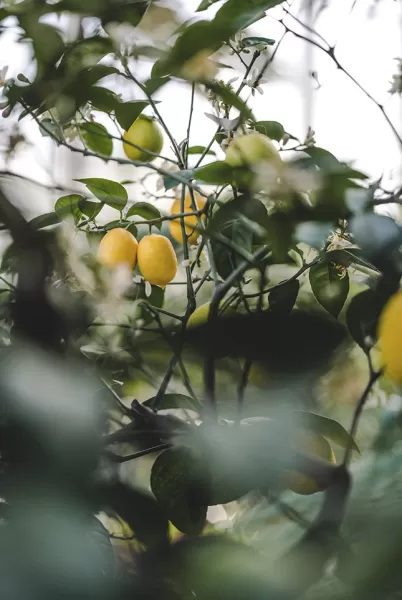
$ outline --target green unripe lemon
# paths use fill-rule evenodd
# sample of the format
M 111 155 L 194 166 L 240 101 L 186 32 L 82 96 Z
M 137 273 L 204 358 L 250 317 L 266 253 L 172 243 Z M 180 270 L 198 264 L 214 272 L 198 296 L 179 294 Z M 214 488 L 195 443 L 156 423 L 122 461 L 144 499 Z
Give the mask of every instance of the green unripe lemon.
M 123 135 L 123 148 L 126 155 L 130 160 L 136 160 L 144 162 L 151 162 L 156 158 L 153 154 L 149 154 L 147 150 L 157 155 L 161 152 L 163 145 L 163 137 L 159 125 L 152 119 L 144 115 L 140 115 Z M 129 144 L 134 144 L 142 148 L 141 149 Z
M 278 151 L 271 139 L 264 135 L 258 132 L 254 132 L 236 137 L 230 144 L 227 149 L 225 162 L 233 167 L 252 166 L 261 162 L 269 162 L 276 166 L 280 166 L 282 162 Z

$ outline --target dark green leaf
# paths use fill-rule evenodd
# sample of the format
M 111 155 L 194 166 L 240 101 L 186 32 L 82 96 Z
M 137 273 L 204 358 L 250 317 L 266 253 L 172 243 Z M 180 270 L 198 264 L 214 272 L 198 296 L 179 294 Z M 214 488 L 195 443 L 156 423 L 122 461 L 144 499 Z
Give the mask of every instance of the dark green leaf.
M 35 57 L 39 63 L 52 64 L 58 60 L 64 51 L 65 46 L 60 34 L 54 27 L 44 23 L 39 23 L 30 17 L 20 19 L 20 23 L 27 33 L 27 37 L 32 38 Z
M 360 247 L 367 258 L 374 261 L 381 258 L 385 258 L 401 245 L 402 241 L 402 233 L 401 229 L 391 217 L 372 213 L 358 215 L 352 218 L 350 222 L 350 228 L 356 242 Z
M 156 547 L 166 544 L 168 540 L 168 522 L 164 511 L 160 509 L 155 500 L 150 494 L 122 483 L 118 482 L 114 484 L 105 484 L 100 486 L 99 492 L 102 503 L 111 508 L 128 524 L 134 533 L 137 539 L 148 547 Z
M 102 202 L 118 210 L 122 210 L 125 206 L 128 199 L 128 195 L 126 189 L 119 183 L 107 179 L 99 178 L 84 178 L 84 179 L 75 180 L 85 184 L 88 189 Z
M 274 140 L 279 141 L 282 139 L 284 134 L 285 134 L 285 130 L 282 124 L 276 121 L 258 121 L 253 124 L 253 128 L 264 135 L 265 135 Z
M 146 92 L 148 95 L 152 95 L 155 93 L 166 84 L 170 81 L 170 77 L 164 76 L 161 77 L 157 76 L 153 76 L 146 82 L 145 87 Z
M 293 223 L 287 214 L 279 212 L 270 214 L 266 223 L 267 236 L 267 240 L 270 245 L 274 260 L 279 263 L 286 263 L 288 260 L 288 254 L 293 242 Z
M 378 319 L 384 306 L 388 300 L 387 296 L 382 295 L 375 291 L 369 289 L 353 297 L 348 308 L 346 318 L 349 331 L 356 343 L 364 349 L 368 346 L 365 341 L 367 336 L 376 341 Z
M 175 527 L 184 533 L 197 536 L 202 530 L 206 519 L 207 506 L 203 497 L 206 493 L 203 489 L 203 466 L 189 449 L 176 447 L 165 451 L 155 460 L 151 473 L 151 488 L 160 505 L 166 512 L 168 517 Z
M 203 167 L 198 168 L 194 172 L 194 177 L 199 180 L 211 184 L 220 185 L 229 184 L 233 182 L 235 178 L 234 175 L 234 169 L 224 161 L 218 161 L 209 164 Z
M 71 194 L 59 198 L 56 202 L 54 208 L 55 212 L 60 219 L 67 217 L 73 217 L 77 221 L 80 217 L 82 213 L 79 204 L 83 199 L 82 195 L 76 194 Z
M 297 280 L 290 281 L 282 285 L 269 293 L 268 298 L 270 309 L 276 313 L 289 313 L 293 308 L 296 302 L 300 287 L 299 281 Z
M 105 204 L 102 202 L 96 202 L 92 201 L 82 198 L 79 203 L 79 208 L 83 214 L 87 216 L 88 218 L 92 219 L 97 216 Z
M 120 105 L 121 101 L 119 97 L 112 91 L 106 88 L 99 86 L 91 86 L 88 91 L 88 100 L 92 105 L 96 109 L 103 112 L 109 113 L 115 110 Z
M 144 303 L 156 308 L 162 308 L 164 303 L 165 294 L 165 290 L 158 286 L 151 285 L 151 293 L 148 297 L 145 292 L 145 284 L 143 280 L 140 283 L 136 285 L 132 298 L 135 301 L 139 301 L 143 300 Z M 144 320 L 145 324 L 151 323 L 154 319 L 153 315 L 146 308 L 146 306 L 142 306 L 142 301 L 141 303 L 141 313 L 140 317 Z
M 273 45 L 277 42 L 274 40 L 269 38 L 254 36 L 250 37 L 248 37 L 244 38 L 241 42 L 242 47 L 244 48 L 248 47 L 252 47 L 260 45 L 269 46 Z
M 228 277 L 238 263 L 240 256 L 243 261 L 243 257 L 231 247 L 223 242 L 218 236 L 222 236 L 230 242 L 235 244 L 245 251 L 251 253 L 253 244 L 261 241 L 260 237 L 253 231 L 252 224 L 264 228 L 268 220 L 268 216 L 265 207 L 258 199 L 241 196 L 223 205 L 214 215 L 206 232 L 211 236 L 211 245 L 219 275 L 224 278 Z
M 115 0 L 115 1 L 106 5 L 106 9 L 102 13 L 101 17 L 103 25 L 104 24 L 117 21 L 123 23 L 128 23 L 135 27 L 139 24 L 149 5 L 149 0 Z
M 56 212 L 50 212 L 38 216 L 32 219 L 29 223 L 33 229 L 40 229 L 60 223 L 60 219 Z
M 362 251 L 358 248 L 352 247 L 342 249 L 329 251 L 325 252 L 325 260 L 328 262 L 334 262 L 343 266 L 347 267 L 353 264 L 359 265 L 377 272 L 379 272 L 377 268 L 366 260 L 364 260 Z
M 206 147 L 204 146 L 193 146 L 188 149 L 188 154 L 191 155 L 202 155 L 206 151 Z M 217 154 L 213 150 L 209 149 L 206 153 L 208 155 L 213 155 Z
M 164 186 L 166 191 L 170 190 L 179 185 L 178 181 L 175 177 L 175 172 L 172 172 L 172 175 L 163 175 Z M 195 170 L 190 169 L 182 170 L 177 173 L 180 177 L 190 181 L 193 179 L 194 171 Z
M 197 11 L 198 12 L 204 11 L 205 10 L 218 1 L 220 0 L 202 0 L 201 4 L 198 6 Z
M 146 202 L 135 202 L 129 209 L 126 215 L 126 219 L 131 216 L 138 215 L 144 219 L 148 221 L 148 220 L 161 219 L 162 216 L 158 208 L 151 204 Z M 162 223 L 157 223 L 156 226 L 160 228 Z
M 215 17 L 215 21 L 218 26 L 223 24 L 228 20 L 231 24 L 233 31 L 232 35 L 254 23 L 265 16 L 265 11 L 283 2 L 283 0 L 227 0 L 217 13 Z
M 337 270 L 332 263 L 318 263 L 310 268 L 309 275 L 310 282 L 313 293 L 318 302 L 333 316 L 337 318 L 344 305 L 349 292 L 349 279 L 348 274 L 341 279 Z
M 82 137 L 87 147 L 94 152 L 100 155 L 111 156 L 113 149 L 113 140 L 109 135 L 105 126 L 95 122 L 83 123 L 79 126 Z
M 158 405 L 156 410 L 178 409 L 193 410 L 199 412 L 200 408 L 199 404 L 192 398 L 188 396 L 181 394 L 175 394 L 164 394 L 162 398 L 158 400 Z M 155 397 L 153 397 L 142 403 L 147 406 L 154 407 L 154 403 Z
M 124 130 L 128 130 L 130 127 L 142 112 L 149 104 L 149 100 L 140 100 L 134 101 L 121 103 L 115 108 L 115 112 L 116 118 L 119 124 Z
M 322 435 L 335 443 L 342 448 L 347 448 L 350 443 L 353 450 L 360 451 L 356 443 L 347 431 L 341 424 L 334 420 L 317 414 L 305 411 L 295 411 L 295 415 L 297 419 L 300 419 L 300 425 Z
M 77 84 L 87 86 L 87 87 L 92 86 L 105 77 L 115 74 L 119 72 L 117 68 L 110 66 L 102 64 L 97 64 L 92 66 L 86 67 L 80 71 L 77 77 Z

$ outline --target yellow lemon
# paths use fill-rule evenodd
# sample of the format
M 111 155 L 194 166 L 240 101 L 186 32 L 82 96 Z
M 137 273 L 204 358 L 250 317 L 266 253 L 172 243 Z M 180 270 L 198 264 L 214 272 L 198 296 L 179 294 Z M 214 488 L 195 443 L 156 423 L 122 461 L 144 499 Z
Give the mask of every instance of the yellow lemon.
M 402 292 L 398 292 L 392 296 L 381 313 L 379 324 L 378 333 L 379 343 L 386 375 L 398 383 L 402 383 Z
M 188 235 L 188 243 L 191 245 L 195 245 L 200 234 L 199 230 L 197 230 L 198 220 L 197 215 L 189 216 L 184 218 L 186 235 Z M 171 236 L 179 243 L 183 243 L 183 239 L 180 218 L 170 221 L 169 226 Z M 184 212 L 192 212 L 193 210 L 192 199 L 190 193 L 188 192 L 185 197 L 184 208 Z M 194 191 L 194 197 L 198 210 L 200 210 L 205 206 L 206 200 L 198 193 Z M 171 210 L 171 214 L 177 214 L 181 212 L 181 199 L 176 199 L 173 204 Z M 205 214 L 200 217 L 203 221 L 205 218 Z
M 320 459 L 328 462 L 332 464 L 336 463 L 335 455 L 328 441 L 322 435 L 309 431 L 303 431 L 300 435 L 300 444 L 299 442 L 300 451 L 311 457 Z M 291 471 L 287 474 L 286 481 L 286 486 L 298 494 L 309 495 L 322 490 L 315 480 L 310 477 L 296 471 Z
M 156 234 L 150 234 L 141 239 L 138 246 L 138 264 L 141 272 L 145 280 L 152 284 L 163 287 L 174 279 L 177 271 L 177 261 L 173 246 L 168 238 L 162 235 Z
M 258 132 L 252 132 L 252 133 L 241 135 L 235 138 L 229 145 L 226 152 L 226 163 L 233 167 L 251 166 L 261 162 L 269 162 L 277 167 L 283 163 L 276 147 L 270 138 Z
M 123 143 L 124 152 L 130 160 L 136 160 L 144 162 L 152 162 L 156 157 L 146 152 L 147 150 L 156 154 L 161 152 L 163 145 L 163 137 L 159 126 L 154 120 L 144 115 L 140 115 L 123 135 L 123 140 L 128 143 Z M 137 148 L 131 144 L 139 145 L 142 149 Z
M 210 308 L 210 302 L 204 304 L 199 306 L 191 315 L 187 323 L 187 329 L 198 327 L 207 322 Z M 222 318 L 235 315 L 237 314 L 233 308 L 229 307 L 222 315 Z
M 135 237 L 130 232 L 125 229 L 119 228 L 114 228 L 107 232 L 100 242 L 97 254 L 97 258 L 100 263 L 112 268 L 125 263 L 131 271 L 136 264 L 137 256 L 138 243 Z

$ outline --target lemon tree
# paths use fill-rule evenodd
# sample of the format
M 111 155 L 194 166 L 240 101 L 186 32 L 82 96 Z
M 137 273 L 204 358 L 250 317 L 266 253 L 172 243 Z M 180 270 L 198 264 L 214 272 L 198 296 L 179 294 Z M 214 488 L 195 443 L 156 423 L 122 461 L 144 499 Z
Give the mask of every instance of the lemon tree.
M 335 46 L 296 7 L 280 0 L 203 0 L 185 20 L 174 2 L 45 0 L 1 3 L 1 29 L 15 28 L 9 37 L 28 48 L 33 59 L 23 74 L 0 69 L 4 117 L 12 125 L 4 128 L 5 162 L 12 170 L 25 125 L 33 127 L 66 158 L 76 155 L 87 177 L 72 173 L 71 180 L 46 190 L 54 203 L 43 213 L 36 204 L 37 188 L 22 170 L 0 173 L 0 228 L 5 235 L 0 277 L 1 501 L 0 587 L 21 598 L 27 589 L 33 598 L 186 598 L 215 599 L 327 597 L 339 583 L 354 598 L 400 597 L 400 520 L 399 516 L 402 358 L 402 233 L 398 211 L 402 200 L 400 183 L 357 170 L 359 156 L 350 156 L 358 132 L 368 128 L 365 109 L 354 116 L 363 126 L 350 131 L 342 120 L 345 148 L 338 156 L 315 140 L 327 139 L 306 123 L 304 131 L 293 132 L 294 120 L 273 110 L 274 103 L 256 103 L 256 93 L 287 94 L 271 84 L 273 74 L 283 75 L 277 52 L 293 35 L 325 55 L 378 115 L 370 135 L 375 146 L 380 120 L 389 136 L 389 147 L 402 148 L 402 139 L 387 102 L 379 103 L 342 61 Z M 21 181 L 31 193 L 26 208 L 15 201 Z M 278 21 L 271 34 L 269 18 L 265 38 L 256 34 L 266 15 Z M 326 79 L 306 65 L 319 94 Z M 390 94 L 401 94 L 399 70 L 392 78 Z M 332 10 L 330 3 L 316 3 L 311 14 Z

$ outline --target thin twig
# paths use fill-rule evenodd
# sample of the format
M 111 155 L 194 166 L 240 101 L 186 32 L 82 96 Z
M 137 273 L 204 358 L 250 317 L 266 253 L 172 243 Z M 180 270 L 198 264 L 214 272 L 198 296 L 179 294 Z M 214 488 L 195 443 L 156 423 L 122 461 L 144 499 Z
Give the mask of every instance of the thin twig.
M 370 373 L 369 380 L 356 406 L 350 430 L 350 437 L 348 445 L 346 449 L 343 461 L 343 465 L 347 465 L 349 461 L 358 425 L 360 417 L 366 402 L 373 387 L 376 382 L 381 376 L 383 372 L 382 369 L 375 371 L 372 366 L 370 354 L 368 352 L 369 368 Z
M 156 446 L 149 448 L 124 456 L 118 455 L 110 451 L 106 450 L 103 451 L 103 454 L 108 457 L 112 461 L 120 464 L 126 462 L 157 452 L 170 448 L 170 444 L 161 444 Z

